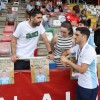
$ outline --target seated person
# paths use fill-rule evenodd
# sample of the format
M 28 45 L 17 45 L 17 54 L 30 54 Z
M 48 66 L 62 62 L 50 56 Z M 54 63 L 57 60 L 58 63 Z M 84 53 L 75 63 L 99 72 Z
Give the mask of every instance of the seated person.
M 63 1 L 59 0 L 56 2 L 56 7 L 58 7 L 60 12 L 63 12 L 62 2 Z
M 53 12 L 54 10 L 54 8 L 52 4 L 52 1 L 51 0 L 47 3 L 46 7 L 46 11 L 49 12 Z
M 53 21 L 50 14 L 48 14 L 43 18 L 43 22 L 42 23 L 45 28 L 51 28 L 52 26 Z
M 78 17 L 82 20 L 86 20 L 88 24 L 89 28 L 91 25 L 91 19 L 88 19 L 86 13 L 86 9 L 83 9 L 81 12 L 80 16 Z
M 19 0 L 15 0 L 13 4 L 14 5 L 19 5 Z
M 77 27 L 78 25 L 78 21 L 79 23 L 80 19 L 77 15 L 80 11 L 79 6 L 77 5 L 73 7 L 71 13 L 66 14 L 66 20 L 70 21 L 72 25 Z
M 30 1 L 28 5 L 27 3 L 26 10 L 26 18 L 30 17 L 29 16 L 29 12 L 34 8 L 34 2 L 32 1 Z
M 38 0 L 35 4 L 35 10 L 41 10 L 41 4 Z
M 6 25 L 14 25 L 15 19 L 15 14 L 12 13 L 12 9 L 10 8 L 7 9 L 8 13 L 6 16 Z

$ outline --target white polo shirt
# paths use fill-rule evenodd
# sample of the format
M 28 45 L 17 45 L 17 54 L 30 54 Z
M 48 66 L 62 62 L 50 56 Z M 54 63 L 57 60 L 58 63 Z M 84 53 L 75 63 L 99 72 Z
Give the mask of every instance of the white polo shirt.
M 87 71 L 86 72 L 82 74 L 80 72 L 78 79 L 78 85 L 84 88 L 91 89 L 92 89 L 96 88 L 98 84 L 98 80 L 96 70 L 97 72 L 96 57 L 96 53 L 94 48 L 87 43 L 86 43 L 82 49 L 83 50 L 80 50 L 79 45 L 74 46 L 76 47 L 71 48 L 71 53 L 76 53 L 76 55 L 77 63 L 80 67 L 82 63 L 88 64 L 89 65 Z

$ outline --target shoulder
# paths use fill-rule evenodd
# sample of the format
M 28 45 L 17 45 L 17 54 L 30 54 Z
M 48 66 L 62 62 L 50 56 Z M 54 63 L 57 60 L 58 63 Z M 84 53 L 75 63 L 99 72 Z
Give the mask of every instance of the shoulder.
M 89 55 L 93 56 L 91 55 L 95 56 L 96 54 L 95 50 L 92 46 L 88 44 L 85 49 L 85 53 L 87 56 Z
M 22 21 L 24 22 L 21 22 L 17 25 L 21 26 L 24 26 L 28 24 L 28 21 Z

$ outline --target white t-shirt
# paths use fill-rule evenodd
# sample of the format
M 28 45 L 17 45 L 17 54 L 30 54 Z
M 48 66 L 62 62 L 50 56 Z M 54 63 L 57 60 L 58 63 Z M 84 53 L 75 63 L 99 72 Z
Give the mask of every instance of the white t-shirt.
M 82 49 L 82 50 L 79 49 L 79 45 L 75 46 L 76 47 L 71 48 L 71 53 L 76 53 L 77 64 L 81 66 L 82 63 L 88 64 L 89 65 L 87 71 L 86 72 L 82 74 L 80 72 L 78 79 L 78 85 L 85 88 L 89 89 L 93 89 L 97 87 L 98 83 L 97 74 L 96 73 L 97 69 L 96 66 L 97 68 L 96 61 L 96 53 L 94 48 L 87 43 L 86 43 Z
M 28 21 L 24 21 L 24 22 L 19 23 L 14 33 L 13 34 L 14 36 L 18 38 L 17 43 L 16 50 L 16 54 L 20 57 L 30 57 L 34 56 L 34 51 L 37 47 L 37 44 L 40 34 L 44 34 L 45 32 L 45 30 L 43 26 L 41 25 L 34 28 L 30 26 Z
M 6 16 L 7 20 L 13 22 L 15 19 L 15 14 L 7 14 Z

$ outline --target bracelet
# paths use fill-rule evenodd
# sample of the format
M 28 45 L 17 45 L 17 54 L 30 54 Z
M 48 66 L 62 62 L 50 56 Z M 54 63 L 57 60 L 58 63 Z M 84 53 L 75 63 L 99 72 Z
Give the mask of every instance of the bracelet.
M 48 54 L 52 54 L 52 51 L 51 51 L 49 52 L 48 53 Z

